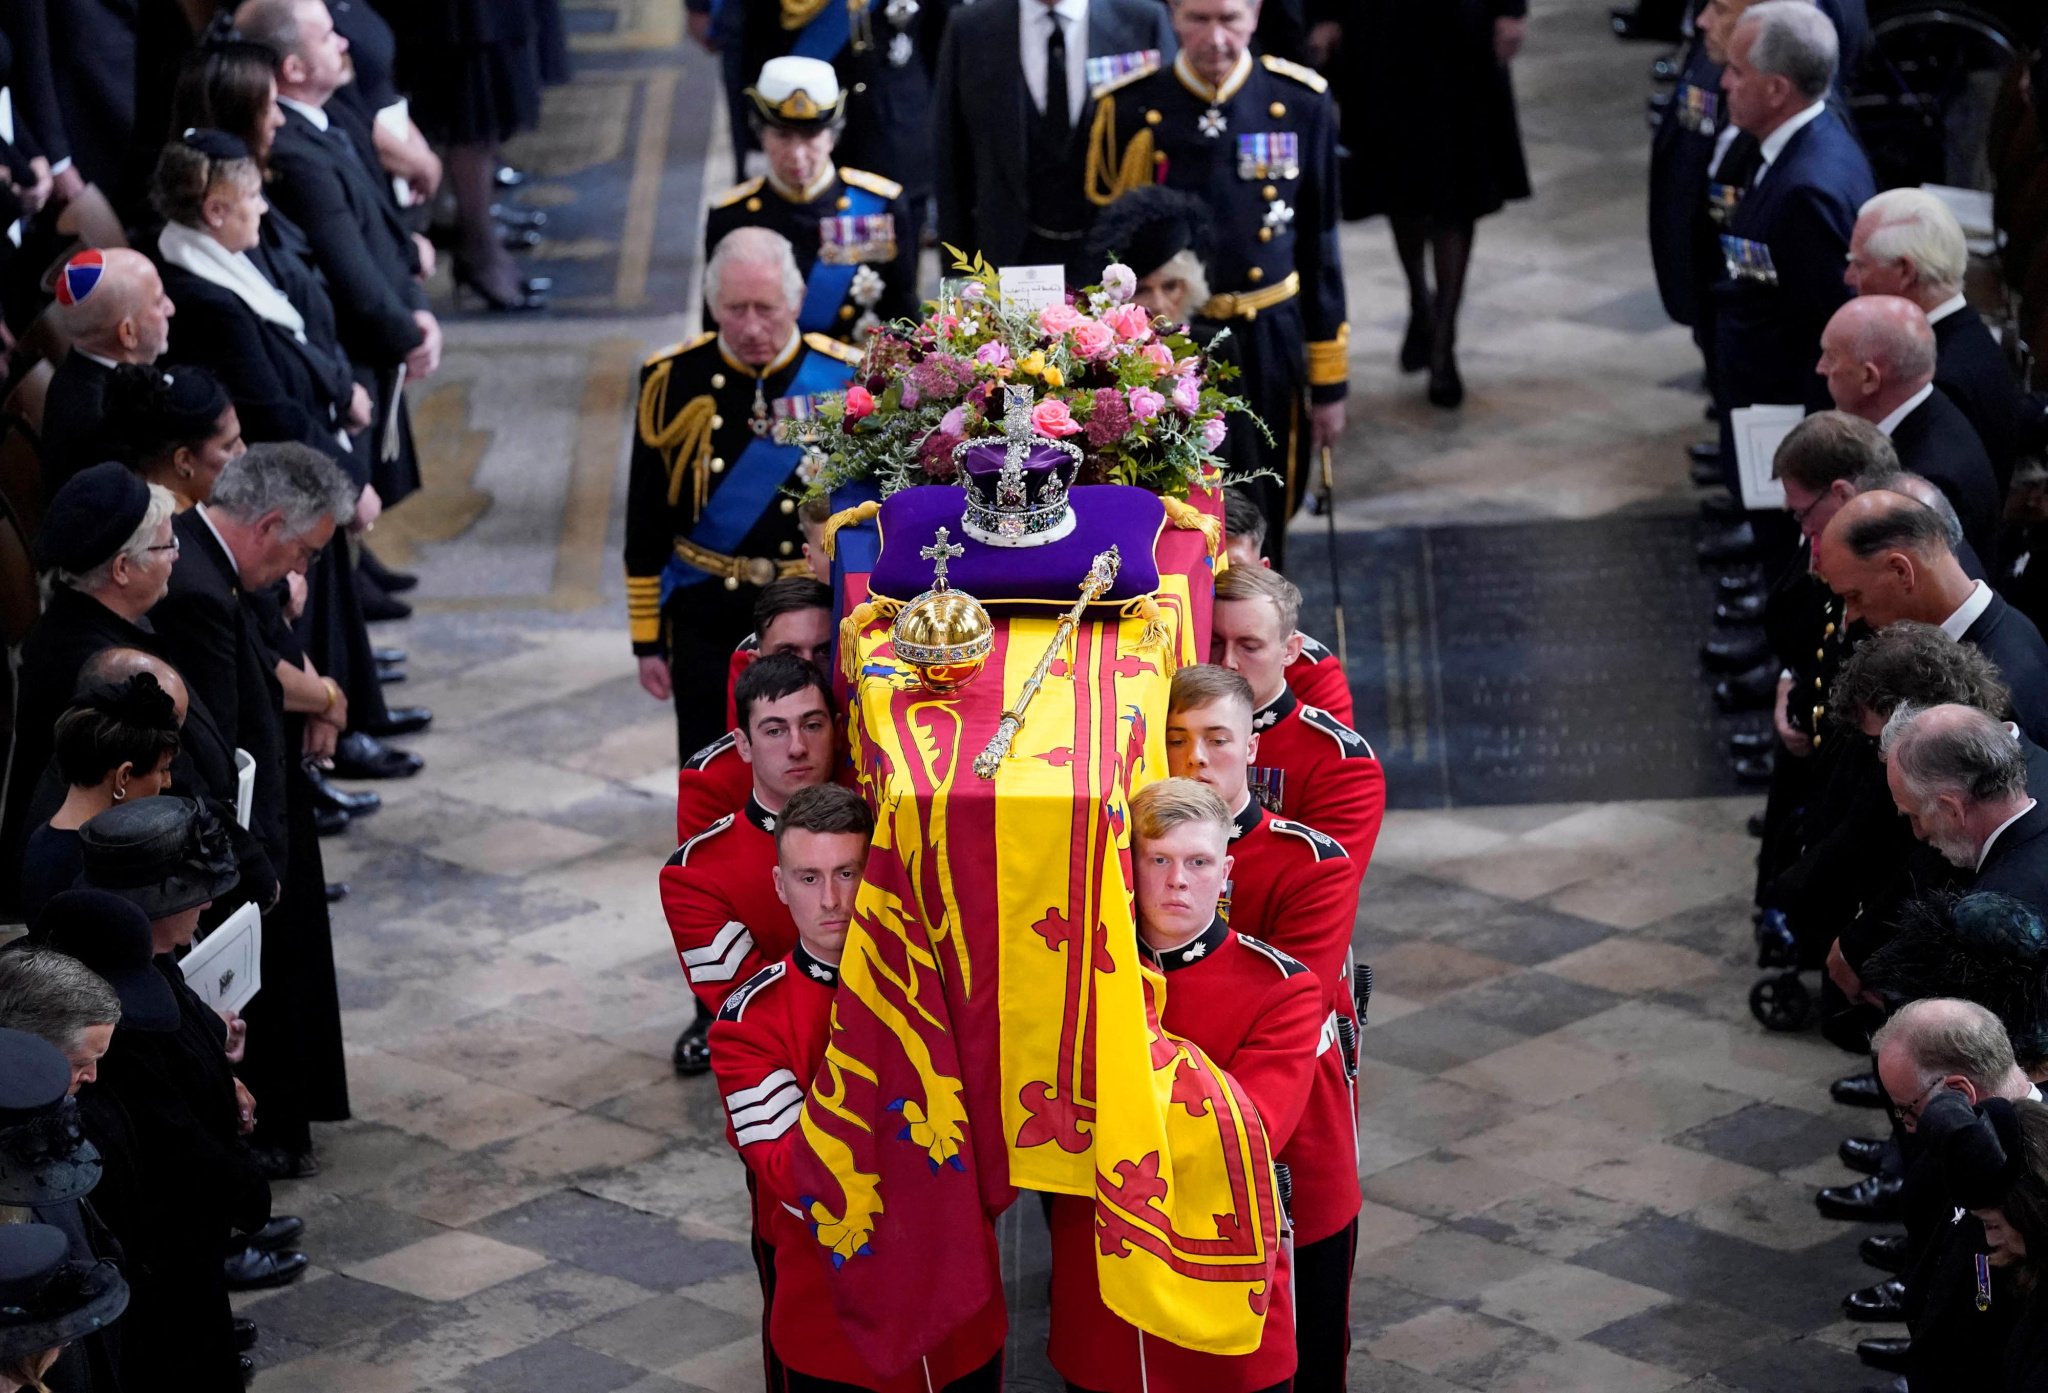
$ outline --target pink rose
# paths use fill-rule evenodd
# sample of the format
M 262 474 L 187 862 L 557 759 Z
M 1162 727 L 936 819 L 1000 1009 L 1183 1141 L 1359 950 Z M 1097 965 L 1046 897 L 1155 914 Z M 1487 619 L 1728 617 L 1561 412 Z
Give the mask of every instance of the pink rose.
M 1009 366 L 1012 360 L 1007 348 L 1000 342 L 991 340 L 976 350 L 974 358 L 979 365 L 998 369 Z
M 1155 341 L 1144 346 L 1139 352 L 1140 358 L 1154 365 L 1161 374 L 1171 373 L 1175 366 L 1175 361 L 1171 352 L 1164 344 Z
M 939 431 L 944 434 L 958 437 L 964 436 L 966 428 L 966 408 L 963 404 L 955 406 L 944 415 L 939 426 Z
M 1166 399 L 1162 394 L 1150 388 L 1140 386 L 1131 389 L 1128 395 L 1131 414 L 1141 420 L 1149 420 L 1157 417 L 1164 408 Z
M 1037 433 L 1054 438 L 1062 437 L 1080 432 L 1084 428 L 1073 419 L 1066 404 L 1062 401 L 1050 398 L 1037 402 L 1032 411 L 1032 425 Z
M 987 288 L 985 284 L 979 281 L 969 281 L 962 287 L 961 294 L 963 300 L 971 302 L 979 301 L 985 298 L 987 294 Z
M 1102 289 L 1111 302 L 1120 304 L 1130 300 L 1136 289 L 1137 279 L 1132 268 L 1121 263 L 1111 263 L 1105 267 L 1102 279 Z
M 1046 307 L 1039 315 L 1040 324 L 1046 333 L 1057 336 L 1070 330 L 1082 321 L 1083 316 L 1069 304 L 1063 302 Z
M 1138 342 L 1150 336 L 1149 314 L 1142 306 L 1135 304 L 1125 304 L 1111 310 L 1103 316 L 1104 322 L 1112 327 L 1120 340 L 1127 342 Z
M 1175 379 L 1172 390 L 1173 401 L 1176 408 L 1184 415 L 1193 416 L 1199 408 L 1199 385 L 1191 375 L 1184 375 Z
M 1205 445 L 1212 452 L 1220 448 L 1226 438 L 1228 426 L 1224 418 L 1219 415 L 1208 419 L 1202 423 L 1202 432 Z
M 1098 321 L 1083 319 L 1072 331 L 1076 349 L 1083 358 L 1094 360 L 1107 356 L 1117 342 L 1115 331 L 1107 325 Z
M 852 385 L 845 390 L 844 419 L 848 422 L 853 422 L 871 415 L 875 409 L 875 402 L 871 393 L 864 386 Z

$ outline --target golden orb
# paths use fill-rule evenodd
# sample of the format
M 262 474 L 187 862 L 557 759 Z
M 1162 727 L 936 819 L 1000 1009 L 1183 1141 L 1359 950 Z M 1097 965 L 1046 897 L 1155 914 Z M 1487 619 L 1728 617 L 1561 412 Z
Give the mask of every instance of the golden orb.
M 993 647 L 993 625 L 987 612 L 977 600 L 960 590 L 936 589 L 918 596 L 900 611 L 891 629 L 895 656 L 916 670 L 922 684 L 935 695 L 947 695 L 960 689 L 978 675 Z

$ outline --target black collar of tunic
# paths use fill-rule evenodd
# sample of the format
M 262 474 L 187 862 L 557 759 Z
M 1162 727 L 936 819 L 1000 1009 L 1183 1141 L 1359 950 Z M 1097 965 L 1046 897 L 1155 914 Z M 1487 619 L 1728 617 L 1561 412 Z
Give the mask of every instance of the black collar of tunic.
M 1233 815 L 1234 830 L 1229 840 L 1235 841 L 1256 831 L 1263 818 L 1263 809 L 1256 798 L 1248 792 L 1245 796 L 1244 806 Z
M 755 795 L 750 793 L 744 809 L 744 814 L 749 822 L 772 837 L 775 833 L 779 822 L 779 815 L 768 810 L 760 803 Z
M 1255 733 L 1269 729 L 1294 712 L 1300 702 L 1289 686 L 1283 685 L 1282 693 L 1271 702 L 1254 712 L 1253 727 Z
M 1164 951 L 1147 948 L 1147 952 L 1162 971 L 1170 972 L 1193 965 L 1204 960 L 1222 945 L 1229 931 L 1227 923 L 1219 913 L 1205 931 L 1194 939 L 1176 948 Z
M 800 941 L 792 951 L 792 960 L 797 971 L 809 979 L 827 988 L 836 988 L 839 978 L 839 968 L 835 965 L 824 962 L 806 949 Z

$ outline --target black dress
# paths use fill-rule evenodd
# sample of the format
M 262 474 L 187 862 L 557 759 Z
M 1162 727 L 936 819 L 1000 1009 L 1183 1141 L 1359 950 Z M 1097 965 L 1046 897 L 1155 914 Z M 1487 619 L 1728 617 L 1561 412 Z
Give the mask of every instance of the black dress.
M 543 86 L 566 80 L 567 62 L 564 34 L 555 0 L 378 0 L 377 6 L 396 32 L 399 86 L 411 95 L 413 120 L 435 141 L 461 145 L 494 144 L 538 124 Z
M 33 925 L 50 899 L 74 886 L 83 872 L 82 840 L 77 830 L 56 829 L 45 822 L 30 835 L 25 849 L 22 870 L 22 908 L 28 922 Z
M 1477 219 L 1531 194 L 1509 73 L 1496 62 L 1493 47 L 1494 20 L 1526 14 L 1526 0 L 1355 0 L 1344 22 L 1344 52 L 1332 69 L 1342 112 L 1341 137 L 1351 156 L 1343 173 L 1343 217 L 1354 220 L 1381 214 Z

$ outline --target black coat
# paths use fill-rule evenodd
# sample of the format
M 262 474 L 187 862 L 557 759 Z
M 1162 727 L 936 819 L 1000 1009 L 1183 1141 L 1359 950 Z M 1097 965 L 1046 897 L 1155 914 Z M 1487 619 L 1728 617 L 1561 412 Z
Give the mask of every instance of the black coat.
M 1954 506 L 1967 540 L 1980 557 L 1995 567 L 2001 515 L 2001 491 L 1991 463 L 1967 416 L 1939 389 L 1898 423 L 1891 436 L 1901 467 L 1933 482 Z
M 2039 801 L 2015 823 L 2005 829 L 1992 844 L 1970 889 L 1974 892 L 1995 892 L 2011 896 L 2033 907 L 2037 912 L 2048 913 L 2048 796 L 2048 789 L 2030 791 Z
M 173 525 L 183 550 L 172 572 L 169 592 L 149 615 L 159 635 L 158 650 L 184 674 L 189 688 L 209 709 L 222 733 L 254 757 L 256 770 L 251 827 L 275 867 L 286 865 L 287 841 L 284 802 L 285 769 L 297 746 L 287 747 L 281 689 L 275 675 L 276 655 L 264 641 L 230 558 L 196 507 L 176 517 Z
M 940 47 L 932 100 L 940 240 L 970 252 L 981 251 L 991 266 L 1014 263 L 1024 247 L 1031 204 L 1026 165 L 1027 133 L 1036 118 L 1021 68 L 1019 11 L 1015 4 L 986 0 L 954 10 Z M 1168 63 L 1178 50 L 1165 8 L 1151 0 L 1093 0 L 1087 11 L 1089 57 L 1157 50 Z M 1077 186 L 1085 173 L 1078 159 L 1071 174 Z
M 2001 496 L 2009 484 L 2019 446 L 2020 422 L 2028 407 L 2014 375 L 1998 345 L 1976 311 L 1966 305 L 1933 324 L 1937 350 L 1935 382 L 1969 420 L 1980 438 L 1997 480 Z
M 1499 210 L 1506 201 L 1529 197 L 1530 189 L 1509 71 L 1497 63 L 1492 42 L 1495 20 L 1526 14 L 1526 0 L 1355 0 L 1345 19 L 1345 49 L 1335 70 L 1344 144 L 1351 156 L 1343 174 L 1343 212 L 1348 220 L 1384 214 L 1473 219 Z
M 2048 646 L 2033 622 L 1994 593 L 1988 608 L 1965 632 L 1962 640 L 1973 644 L 1998 667 L 2010 690 L 2014 722 L 2035 744 L 2048 745 Z
M 8 78 L 15 120 L 15 146 L 26 157 L 47 157 L 53 164 L 70 157 L 70 149 L 59 110 L 51 65 L 48 22 L 49 5 L 39 0 L 0 0 L 0 31 L 4 31 L 12 54 Z
M 70 154 L 81 177 L 113 196 L 125 167 L 136 120 L 137 60 L 137 0 L 48 0 L 49 52 L 56 97 Z
M 1697 231 L 1706 198 L 1707 176 L 1721 125 L 1720 67 L 1708 58 L 1703 40 L 1695 40 L 1670 102 L 1664 109 L 1652 138 L 1649 177 L 1648 218 L 1652 262 L 1662 302 L 1668 315 L 1679 324 L 1694 325 L 1701 316 L 1703 291 L 1718 277 L 1719 260 L 1707 257 L 1708 246 Z
M 43 493 L 46 504 L 71 476 L 92 465 L 117 456 L 106 433 L 106 397 L 114 370 L 74 348 L 57 364 L 46 392 L 41 438 Z

